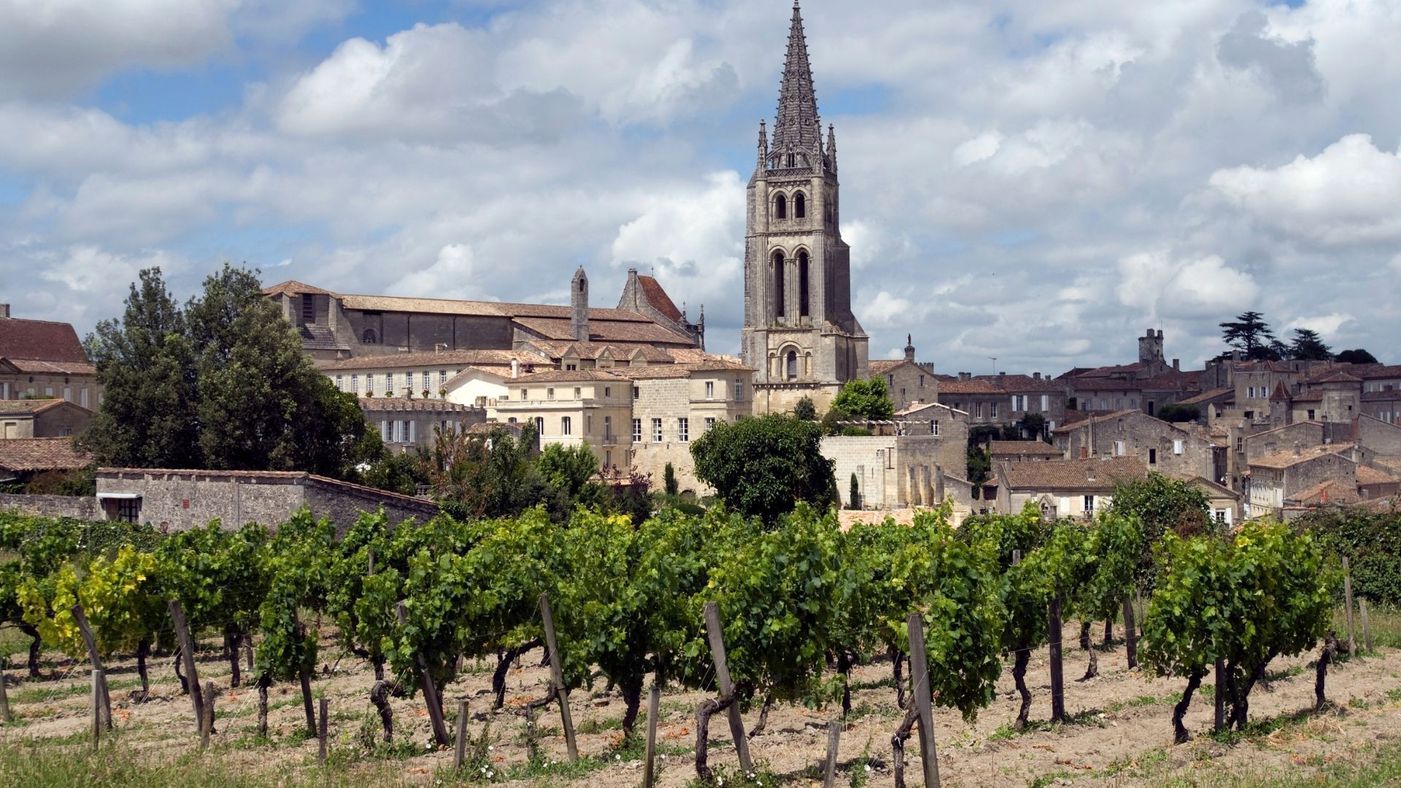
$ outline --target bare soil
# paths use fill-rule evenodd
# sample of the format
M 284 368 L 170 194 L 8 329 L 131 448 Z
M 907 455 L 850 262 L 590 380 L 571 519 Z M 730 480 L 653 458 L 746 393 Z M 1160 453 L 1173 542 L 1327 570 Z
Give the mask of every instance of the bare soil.
M 1401 740 L 1401 652 L 1389 649 L 1333 666 L 1327 683 L 1332 710 L 1313 715 L 1314 655 L 1278 660 L 1250 701 L 1256 732 L 1228 745 L 1208 736 L 1214 709 L 1209 675 L 1186 718 L 1195 741 L 1175 747 L 1169 715 L 1186 681 L 1127 670 L 1123 643 L 1099 653 L 1101 677 L 1080 683 L 1088 656 L 1077 647 L 1078 625 L 1065 629 L 1068 725 L 1050 726 L 1049 671 L 1045 648 L 1034 653 L 1026 679 L 1035 697 L 1029 731 L 1010 731 L 1019 704 L 1009 674 L 999 680 L 997 699 L 971 722 L 947 708 L 935 711 L 941 777 L 947 786 L 1067 785 L 1218 784 L 1240 780 L 1268 782 L 1270 773 L 1306 777 L 1337 761 L 1364 760 L 1379 746 Z M 537 649 L 509 671 L 507 709 L 492 713 L 490 681 L 494 662 L 466 663 L 462 676 L 443 691 L 450 721 L 461 697 L 470 700 L 470 736 L 484 738 L 485 760 L 475 765 L 473 778 L 527 785 L 635 786 L 641 784 L 640 748 L 619 753 L 622 696 L 605 691 L 604 681 L 570 696 L 580 752 L 593 763 L 570 772 L 557 765 L 567 756 L 556 707 L 541 712 L 539 747 L 548 766 L 528 767 L 523 703 L 543 695 L 549 679 Z M 393 700 L 398 745 L 393 752 L 366 750 L 380 730 L 368 695 L 374 679 L 369 666 L 326 642 L 314 692 L 329 698 L 332 763 L 340 778 L 356 784 L 417 784 L 451 781 L 452 752 L 431 749 L 427 714 L 419 697 Z M 256 739 L 257 693 L 253 687 L 229 688 L 229 665 L 212 641 L 198 662 L 201 682 L 212 680 L 218 689 L 215 747 L 226 766 L 275 781 L 317 781 L 316 740 L 306 738 L 300 692 L 294 684 L 275 685 L 270 693 L 270 737 Z M 108 666 L 121 757 L 166 762 L 198 748 L 191 701 L 180 693 L 169 655 L 151 660 L 152 699 L 138 704 L 128 697 L 137 684 L 134 661 L 118 660 Z M 85 742 L 90 720 L 87 664 L 65 660 L 46 663 L 54 678 L 21 681 L 11 669 L 9 694 L 18 724 L 0 727 L 0 746 L 29 741 L 76 748 Z M 839 744 L 840 784 L 892 786 L 890 738 L 901 718 L 888 661 L 855 669 L 852 713 L 846 721 Z M 770 715 L 767 730 L 749 742 L 755 761 L 770 780 L 793 785 L 819 785 L 829 723 L 841 709 L 777 706 Z M 693 782 L 696 709 L 705 694 L 673 691 L 663 696 L 658 737 L 662 750 L 659 785 L 680 786 Z M 723 716 L 711 723 L 711 763 L 737 773 L 736 757 Z M 910 784 L 920 784 L 919 747 L 913 738 L 908 749 Z M 745 720 L 752 726 L 758 710 L 749 710 Z

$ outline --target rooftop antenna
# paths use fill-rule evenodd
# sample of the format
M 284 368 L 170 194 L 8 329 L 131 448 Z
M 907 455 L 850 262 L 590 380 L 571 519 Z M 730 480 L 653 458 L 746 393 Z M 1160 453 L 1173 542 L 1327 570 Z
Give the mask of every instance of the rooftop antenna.
M 993 364 L 993 375 L 997 375 L 997 365 L 998 357 L 989 357 Z

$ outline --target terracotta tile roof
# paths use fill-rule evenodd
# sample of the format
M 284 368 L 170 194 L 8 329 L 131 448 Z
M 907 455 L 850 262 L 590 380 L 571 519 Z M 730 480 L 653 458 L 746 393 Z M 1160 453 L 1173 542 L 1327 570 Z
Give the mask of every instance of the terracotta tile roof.
M 342 371 L 392 369 L 434 369 L 446 366 L 510 367 L 512 361 L 518 361 L 522 364 L 550 365 L 550 360 L 545 355 L 528 351 L 504 350 L 460 350 L 454 351 L 401 353 L 314 362 L 321 371 Z
M 1063 434 L 1087 427 L 1090 423 L 1099 424 L 1116 420 L 1122 418 L 1141 415 L 1151 419 L 1137 409 L 1126 409 L 1102 414 L 1088 414 L 1083 418 L 1059 425 L 1052 432 L 1056 434 Z M 1068 412 L 1067 417 L 1072 412 Z
M 1331 444 L 1302 448 L 1297 455 L 1291 450 L 1251 459 L 1247 462 L 1249 466 L 1278 470 L 1285 469 L 1330 455 L 1340 455 L 1355 448 L 1354 444 L 1348 443 L 1341 444 Z
M 509 381 L 509 385 L 533 385 L 542 383 L 579 382 L 599 381 L 610 382 L 623 382 L 627 380 L 611 370 L 599 370 L 588 369 L 575 371 L 554 370 L 526 375 Z
M 0 357 L 11 359 L 44 360 L 53 362 L 86 364 L 88 360 L 75 330 L 67 323 L 11 318 L 0 318 Z
M 1217 388 L 1202 393 L 1187 399 L 1182 400 L 1177 404 L 1188 405 L 1197 405 L 1206 404 L 1220 398 L 1229 397 L 1233 399 L 1235 391 L 1234 388 Z
M 57 407 L 64 404 L 65 400 L 54 398 L 47 399 L 0 400 L 0 415 L 16 416 L 23 415 L 34 415 Z
M 992 456 L 1004 455 L 1025 456 L 1060 456 L 1064 453 L 1054 446 L 1040 441 L 990 441 L 989 451 Z
M 1318 383 L 1361 383 L 1362 379 L 1340 369 L 1336 369 L 1320 377 L 1316 378 L 1311 378 L 1311 382 Z
M 348 295 L 339 296 L 344 307 L 351 310 L 389 312 L 410 312 L 519 319 L 528 318 L 558 319 L 569 321 L 572 317 L 572 308 L 564 305 L 525 304 L 504 302 L 375 295 Z M 589 308 L 589 320 L 645 324 L 654 324 L 651 319 L 639 313 L 609 308 Z
M 1299 431 L 1306 426 L 1317 428 L 1321 436 L 1323 433 L 1324 425 L 1316 421 L 1301 421 L 1291 424 L 1256 433 L 1247 437 L 1246 441 L 1253 442 L 1260 438 L 1287 431 Z
M 1353 367 L 1350 371 L 1359 378 L 1363 380 L 1374 380 L 1394 378 L 1401 379 L 1401 365 L 1367 365 Z
M 645 380 L 678 379 L 689 378 L 692 374 L 690 369 L 683 365 L 670 364 L 666 365 L 640 366 L 636 367 L 619 367 L 609 368 L 607 371 L 619 377 L 631 380 Z
M 479 411 L 479 409 L 442 400 L 426 399 L 409 399 L 397 397 L 388 397 L 366 398 L 362 397 L 358 401 L 361 409 L 367 412 L 420 412 L 465 414 Z
M 869 361 L 869 369 L 872 374 L 885 374 L 894 369 L 906 363 L 904 359 L 896 360 L 873 360 Z
M 1327 480 L 1287 497 L 1289 502 L 1298 505 L 1320 505 L 1330 503 L 1350 503 L 1358 501 L 1360 497 L 1357 489 L 1334 480 Z
M 1366 485 L 1370 486 L 1377 485 L 1396 484 L 1401 482 L 1396 476 L 1368 466 L 1363 465 L 1359 465 L 1356 474 L 1358 485 Z
M 279 295 L 300 295 L 304 294 L 321 295 L 337 295 L 329 291 L 294 280 L 288 280 L 263 289 L 262 294 L 266 296 Z
M 32 472 L 52 470 L 74 470 L 86 467 L 93 462 L 91 455 L 78 450 L 70 437 L 56 438 L 28 438 L 0 440 L 0 469 L 16 472 Z
M 1241 498 L 1240 494 L 1218 483 L 1212 481 L 1204 477 L 1198 476 L 1190 480 L 1189 483 L 1199 487 L 1208 493 L 1209 496 L 1218 497 L 1228 497 L 1237 500 Z
M 1133 457 L 1119 457 L 1082 460 L 1055 460 L 1040 462 L 998 462 L 998 475 L 1008 490 L 1058 492 L 1091 492 L 1112 490 L 1116 482 L 1147 478 L 1147 468 L 1141 460 Z
M 674 322 L 681 322 L 682 314 L 671 299 L 657 279 L 651 276 L 639 275 L 638 280 L 646 299 L 653 308 Z
M 1064 386 L 1046 378 L 1036 379 L 1027 375 L 998 375 L 996 376 L 979 376 L 966 380 L 944 376 L 937 376 L 939 393 L 972 395 L 983 394 L 1006 394 L 1030 392 L 1064 392 Z
M 0 363 L 5 363 L 14 367 L 19 373 L 72 376 L 96 376 L 96 371 L 95 365 L 85 362 L 70 362 L 29 359 L 22 359 L 0 358 Z
M 582 359 L 594 360 L 610 357 L 618 361 L 641 358 L 651 363 L 670 363 L 675 359 L 666 351 L 648 344 L 625 344 L 594 342 L 560 341 L 539 340 L 529 343 L 556 361 L 571 354 Z
M 915 402 L 904 409 L 896 412 L 894 415 L 899 419 L 909 417 L 931 409 L 938 409 L 953 414 L 968 415 L 966 411 L 961 411 L 943 403 Z
M 1384 402 L 1396 400 L 1401 400 L 1401 389 L 1394 389 L 1389 391 L 1371 392 L 1363 392 L 1360 399 L 1365 402 Z
M 483 377 L 492 379 L 502 382 L 507 382 L 511 379 L 509 375 L 509 370 L 493 369 L 485 369 L 480 367 L 468 366 L 459 373 L 450 377 L 443 387 L 450 390 L 462 383 L 477 377 Z

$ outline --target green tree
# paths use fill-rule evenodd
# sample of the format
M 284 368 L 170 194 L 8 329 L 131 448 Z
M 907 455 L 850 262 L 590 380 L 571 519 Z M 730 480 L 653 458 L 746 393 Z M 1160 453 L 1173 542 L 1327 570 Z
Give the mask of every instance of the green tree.
M 1158 413 L 1158 418 L 1171 423 L 1184 423 L 1196 421 L 1200 418 L 1200 409 L 1197 405 L 1170 404 L 1162 407 Z
M 1260 313 L 1253 311 L 1248 311 L 1237 316 L 1235 320 L 1221 323 L 1223 341 L 1230 347 L 1241 352 L 1248 360 L 1272 360 L 1273 351 L 1271 345 L 1276 339 L 1275 335 Z
M 1365 349 L 1357 348 L 1359 349 L 1346 350 L 1338 354 L 1335 360 L 1345 363 L 1360 364 L 1377 364 L 1379 363 L 1376 357 Z
M 804 421 L 817 421 L 818 417 L 814 403 L 810 397 L 805 396 L 795 405 L 793 413 L 794 417 Z
M 517 439 L 505 425 L 495 428 L 486 436 L 457 433 L 437 433 L 431 456 L 429 483 L 433 498 L 453 517 L 463 520 L 514 516 L 546 499 L 547 487 L 534 461 L 537 438 L 533 425 L 526 425 Z
M 1033 440 L 1040 441 L 1046 440 L 1047 436 L 1047 421 L 1044 415 L 1040 413 L 1026 413 L 1020 423 L 1020 429 L 1025 436 Z
M 197 353 L 199 442 L 206 468 L 239 470 L 304 470 L 340 478 L 354 478 L 356 465 L 375 459 L 384 450 L 352 395 L 337 391 L 329 379 L 313 367 L 297 336 L 273 303 L 263 296 L 256 273 L 227 265 L 206 279 L 202 294 L 187 306 L 188 330 Z
M 159 267 L 140 271 L 138 283 L 132 284 L 121 319 L 101 321 L 86 342 L 87 352 L 97 369 L 97 380 L 104 392 L 102 404 L 81 440 L 101 465 L 127 467 L 185 468 L 202 467 L 197 426 L 195 353 L 187 335 L 185 317 L 165 286 Z
M 849 485 L 849 508 L 853 510 L 857 510 L 861 509 L 859 480 L 857 475 L 854 471 L 851 475 Z
M 599 508 L 604 500 L 604 488 L 597 480 L 599 465 L 596 457 L 587 445 L 568 447 L 558 444 L 548 445 L 535 461 L 538 472 L 548 488 L 550 495 L 549 508 L 555 522 L 566 522 L 577 506 Z
M 894 407 L 885 382 L 881 377 L 861 380 L 851 380 L 846 383 L 833 402 L 833 408 L 846 413 L 850 419 L 861 421 L 886 421 L 894 417 Z
M 664 494 L 670 497 L 676 497 L 679 493 L 679 484 L 672 463 L 668 462 L 665 466 L 663 475 L 664 487 Z
M 836 497 L 836 485 L 832 462 L 821 455 L 821 431 L 817 425 L 780 414 L 744 419 L 734 423 L 719 423 L 693 443 L 691 449 L 698 477 L 716 489 L 720 497 L 731 510 L 749 516 L 758 517 L 771 526 L 802 500 L 821 510 L 829 509 Z
M 1141 523 L 1143 549 L 1139 557 L 1139 580 L 1151 585 L 1154 564 L 1149 550 L 1167 531 L 1183 535 L 1200 534 L 1213 529 L 1209 504 L 1203 491 L 1189 482 L 1172 479 L 1157 473 L 1150 473 L 1146 479 L 1123 482 L 1116 485 L 1111 510 L 1112 515 Z
M 1318 333 L 1310 329 L 1300 328 L 1294 330 L 1288 349 L 1288 353 L 1291 358 L 1298 360 L 1316 360 L 1325 361 L 1334 358 L 1331 350 L 1323 341 Z

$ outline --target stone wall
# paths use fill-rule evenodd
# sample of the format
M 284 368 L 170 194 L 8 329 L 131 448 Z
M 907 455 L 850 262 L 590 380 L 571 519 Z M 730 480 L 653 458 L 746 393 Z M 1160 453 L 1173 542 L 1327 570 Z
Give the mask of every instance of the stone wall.
M 1090 456 L 1129 456 L 1138 458 L 1151 470 L 1176 479 L 1186 480 L 1199 477 L 1217 482 L 1214 455 L 1214 445 L 1201 434 L 1180 429 L 1171 424 L 1142 413 L 1132 413 L 1116 418 L 1078 426 L 1056 436 L 1056 447 L 1066 452 L 1066 456 L 1075 459 Z
M 100 470 L 97 475 L 97 490 L 100 497 L 106 494 L 136 494 L 141 496 L 140 521 L 171 530 L 188 530 L 218 519 L 226 528 L 236 528 L 251 522 L 273 527 L 285 521 L 305 503 L 304 488 L 306 474 L 277 474 L 255 473 L 240 474 L 188 471 L 127 470 L 115 471 Z
M 1247 460 L 1268 456 L 1274 454 L 1292 451 L 1296 444 L 1302 449 L 1306 449 L 1324 444 L 1325 432 L 1324 425 L 1316 422 L 1300 422 L 1285 427 L 1245 437 L 1244 441 Z
M 48 495 L 18 495 L 0 494 L 0 511 L 15 510 L 27 515 L 43 517 L 59 517 L 94 521 L 103 519 L 96 497 L 84 497 Z
M 1388 457 L 1401 457 L 1401 426 L 1383 422 L 1371 417 L 1363 417 L 1357 419 L 1356 442 L 1377 456 Z
M 305 504 L 316 517 L 329 517 L 336 525 L 339 533 L 343 533 L 365 512 L 376 512 L 382 507 L 390 525 L 397 525 L 407 520 L 426 521 L 438 514 L 438 506 L 432 502 L 398 496 L 391 496 L 378 491 L 344 483 L 334 482 L 313 476 L 305 484 Z

